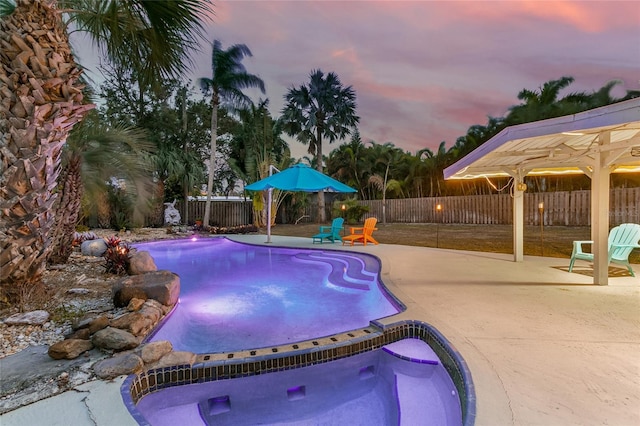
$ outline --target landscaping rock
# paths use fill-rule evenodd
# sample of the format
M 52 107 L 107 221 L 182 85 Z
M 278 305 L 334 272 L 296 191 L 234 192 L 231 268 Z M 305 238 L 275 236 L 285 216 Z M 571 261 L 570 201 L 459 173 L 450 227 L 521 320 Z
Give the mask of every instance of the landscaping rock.
M 153 258 L 148 251 L 137 251 L 130 256 L 130 261 L 129 265 L 128 270 L 129 275 L 137 275 L 146 273 L 150 272 L 154 272 L 158 270 Z
M 97 317 L 93 316 L 86 316 L 78 321 L 73 325 L 74 330 L 78 330 L 86 328 L 90 330 L 90 335 L 108 326 L 109 324 L 109 319 L 107 315 L 102 315 Z
M 97 239 L 93 240 L 89 240 L 82 242 L 81 247 L 81 251 L 82 255 L 89 256 L 99 257 L 103 256 L 107 249 L 107 245 L 105 239 Z
M 41 310 L 38 310 L 25 313 L 19 313 L 12 315 L 4 320 L 5 325 L 42 325 L 48 321 L 50 315 L 47 311 Z
M 150 299 L 145 302 L 140 310 L 139 309 L 140 314 L 152 321 L 153 325 L 157 324 L 165 313 L 165 307 L 158 302 L 152 299 Z
M 128 375 L 140 372 L 144 366 L 143 360 L 140 357 L 133 353 L 129 353 L 98 361 L 93 367 L 94 372 L 99 378 L 107 380 L 123 375 Z
M 139 344 L 139 339 L 127 331 L 112 327 L 108 327 L 101 330 L 92 335 L 91 340 L 95 346 L 104 349 L 119 351 L 136 348 Z
M 128 305 L 127 306 L 127 310 L 131 312 L 137 311 L 142 307 L 146 300 L 142 299 L 134 298 L 130 300 Z
M 119 280 L 113 285 L 112 290 L 113 299 L 115 307 L 123 307 L 127 306 L 131 299 L 136 298 L 157 300 L 161 304 L 169 306 L 173 306 L 177 302 L 180 291 L 180 280 L 178 276 L 170 271 L 163 270 L 139 275 L 125 277 Z
M 131 312 L 133 313 L 128 313 L 111 321 L 111 327 L 113 327 L 127 331 L 135 336 L 142 336 L 152 329 L 155 324 L 151 319 L 146 317 L 140 312 Z
M 196 356 L 194 353 L 183 351 L 174 351 L 165 355 L 157 362 L 148 367 L 150 369 L 160 368 L 173 366 L 180 365 L 191 365 L 196 361 Z
M 77 330 L 70 334 L 66 336 L 65 335 L 65 339 L 74 339 L 89 340 L 91 337 L 91 333 L 88 328 L 83 328 Z
M 92 342 L 88 340 L 78 339 L 68 339 L 56 343 L 48 348 L 48 355 L 54 359 L 75 359 L 85 352 L 91 350 L 93 346 Z
M 85 288 L 73 288 L 66 291 L 67 294 L 84 295 L 90 294 L 93 291 Z
M 89 323 L 88 328 L 90 332 L 90 334 L 94 334 L 96 332 L 109 326 L 109 319 L 106 315 L 102 315 L 102 316 L 96 318 L 92 321 Z
M 167 341 L 157 341 L 148 343 L 139 348 L 139 354 L 145 364 L 150 364 L 155 362 L 167 354 L 171 352 L 173 348 L 171 342 Z

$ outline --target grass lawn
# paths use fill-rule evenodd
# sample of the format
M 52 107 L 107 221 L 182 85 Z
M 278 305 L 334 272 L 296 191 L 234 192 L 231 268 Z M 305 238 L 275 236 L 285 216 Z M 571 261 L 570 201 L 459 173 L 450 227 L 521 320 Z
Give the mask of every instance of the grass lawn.
M 415 224 L 400 224 L 396 223 L 384 224 L 378 223 L 378 229 L 373 235 L 376 240 L 383 244 L 396 244 L 412 246 L 437 247 L 441 248 L 502 253 L 512 253 L 513 241 L 512 225 Z M 530 255 L 552 257 L 569 258 L 572 251 L 572 241 L 577 240 L 590 240 L 590 227 L 545 226 L 541 233 L 540 226 L 524 226 L 524 255 Z M 308 224 L 286 225 L 279 224 L 272 227 L 272 235 L 310 237 L 318 232 L 319 224 Z M 630 263 L 640 263 L 640 249 L 636 249 L 630 256 Z M 346 225 L 346 232 L 349 232 L 350 225 Z

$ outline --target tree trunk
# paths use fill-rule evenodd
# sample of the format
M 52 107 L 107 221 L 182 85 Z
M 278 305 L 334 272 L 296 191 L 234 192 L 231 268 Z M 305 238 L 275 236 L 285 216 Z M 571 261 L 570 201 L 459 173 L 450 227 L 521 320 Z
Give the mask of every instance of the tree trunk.
M 153 212 L 154 224 L 157 226 L 165 226 L 164 216 L 164 212 L 165 208 L 164 204 L 165 192 L 165 188 L 164 179 L 160 178 L 155 188 L 154 200 L 154 207 L 152 211 Z
M 18 0 L 14 13 L 0 20 L 0 39 L 2 46 L 0 53 L 0 161 L 2 173 L 0 177 L 0 290 L 11 298 L 22 285 L 34 285 L 40 282 L 50 247 L 49 232 L 54 222 L 53 208 L 57 195 L 53 193 L 59 176 L 61 150 L 71 129 L 95 105 L 82 105 L 83 97 L 79 81 L 81 69 L 76 66 L 60 16 L 49 2 L 34 0 Z
M 320 173 L 324 173 L 323 166 L 322 148 L 321 131 L 318 127 L 316 132 L 317 164 L 317 169 Z M 318 223 L 325 223 L 326 221 L 324 191 L 318 191 Z
M 210 156 L 209 174 L 207 188 L 207 196 L 205 204 L 205 211 L 203 221 L 203 225 L 205 228 L 210 226 L 210 217 L 211 201 L 215 168 L 217 132 L 217 115 L 218 109 L 217 94 L 214 88 L 212 98 L 212 108 L 211 131 Z
M 62 183 L 62 187 L 55 211 L 55 224 L 52 230 L 51 235 L 52 247 L 48 262 L 52 264 L 62 264 L 67 262 L 72 252 L 72 245 L 74 238 L 75 228 L 77 224 L 81 208 L 81 203 L 83 192 L 83 185 L 81 177 L 81 157 L 75 154 L 68 162 L 62 171 L 60 177 Z
M 189 149 L 188 150 L 187 132 L 188 128 L 187 117 L 186 105 L 187 101 L 187 92 L 184 88 L 182 95 L 183 95 L 182 104 L 182 114 L 183 134 L 182 132 L 183 140 L 183 151 L 185 154 L 186 159 Z M 185 224 L 189 224 L 189 182 L 187 176 L 185 175 L 183 184 L 184 200 L 184 209 L 182 222 Z

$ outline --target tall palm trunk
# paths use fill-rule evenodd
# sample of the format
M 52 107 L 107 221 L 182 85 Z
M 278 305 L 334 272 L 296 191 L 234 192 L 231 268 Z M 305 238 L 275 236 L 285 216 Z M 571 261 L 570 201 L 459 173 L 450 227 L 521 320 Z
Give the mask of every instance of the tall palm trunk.
M 317 160 L 317 169 L 320 173 L 324 173 L 323 167 L 322 144 L 322 127 L 318 126 L 316 130 L 316 146 L 317 152 L 316 156 Z M 322 190 L 318 192 L 318 223 L 326 223 L 325 202 L 324 191 Z
M 217 123 L 217 117 L 219 102 L 218 91 L 214 88 L 212 92 L 212 107 L 211 130 L 210 154 L 209 174 L 207 188 L 207 195 L 205 205 L 205 211 L 203 219 L 203 224 L 206 228 L 210 226 L 210 220 L 211 200 L 213 189 L 213 184 L 215 171 L 216 161 Z
M 182 124 L 183 150 L 186 159 L 189 149 L 188 150 L 187 134 L 188 129 L 187 116 L 187 111 L 186 107 L 187 101 L 187 91 L 185 87 L 182 92 Z M 189 188 L 190 190 L 189 179 L 185 173 L 183 185 L 184 201 L 184 209 L 182 219 L 182 223 L 187 224 L 189 223 Z
M 82 105 L 82 86 L 78 81 L 81 73 L 72 56 L 67 35 L 53 1 L 39 0 L 18 0 L 14 13 L 0 20 L 0 62 L 0 293 L 14 297 L 21 286 L 39 284 L 51 246 L 49 232 L 54 222 L 55 189 L 60 169 L 61 150 L 71 129 L 93 105 Z
M 51 233 L 51 252 L 47 262 L 55 264 L 62 264 L 67 262 L 72 252 L 72 245 L 74 237 L 75 229 L 81 209 L 81 203 L 83 192 L 83 185 L 81 175 L 81 158 L 79 154 L 74 154 L 67 162 L 60 175 L 60 179 L 62 187 L 55 211 L 55 224 Z

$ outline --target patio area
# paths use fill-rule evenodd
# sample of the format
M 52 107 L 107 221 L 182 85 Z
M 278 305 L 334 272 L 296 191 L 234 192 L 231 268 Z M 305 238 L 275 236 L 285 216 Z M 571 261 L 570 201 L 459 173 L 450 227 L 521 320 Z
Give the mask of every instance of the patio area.
M 391 245 L 343 246 L 339 244 L 322 244 L 323 249 L 358 250 L 372 254 L 382 259 L 384 283 L 409 307 L 399 318 L 423 320 L 433 325 L 461 352 L 471 371 L 475 386 L 477 402 L 476 425 L 570 425 L 609 424 L 623 426 L 640 424 L 640 284 L 638 265 L 634 265 L 635 279 L 620 267 L 611 267 L 609 286 L 593 285 L 593 268 L 586 262 L 577 262 L 573 273 L 567 273 L 569 259 L 525 256 L 523 262 L 513 262 L 513 255 Z M 310 239 L 273 236 L 272 245 L 312 246 Z M 265 236 L 233 237 L 238 240 L 263 243 Z M 398 316 L 387 321 L 394 322 Z
M 640 278 L 612 273 L 608 286 L 593 285 L 592 268 L 580 261 L 573 273 L 568 273 L 568 259 L 526 256 L 523 262 L 512 262 L 512 255 L 381 244 L 349 247 L 338 244 L 324 244 L 313 248 L 363 251 L 379 257 L 383 263 L 382 277 L 388 288 L 408 306 L 407 312 L 386 320 L 391 323 L 403 318 L 421 320 L 434 325 L 460 352 L 471 370 L 477 399 L 477 425 L 586 425 L 607 424 L 623 426 L 640 424 Z M 3 426 L 29 424 L 67 424 L 72 417 L 82 424 L 110 425 L 118 418 L 118 424 L 134 424 L 119 397 L 119 379 L 111 383 L 88 384 L 79 392 L 68 392 L 14 411 L 0 417 Z M 271 245 L 312 247 L 311 238 L 273 236 Z M 265 245 L 266 235 L 233 235 L 233 240 Z M 637 276 L 640 272 L 638 265 L 634 265 Z

